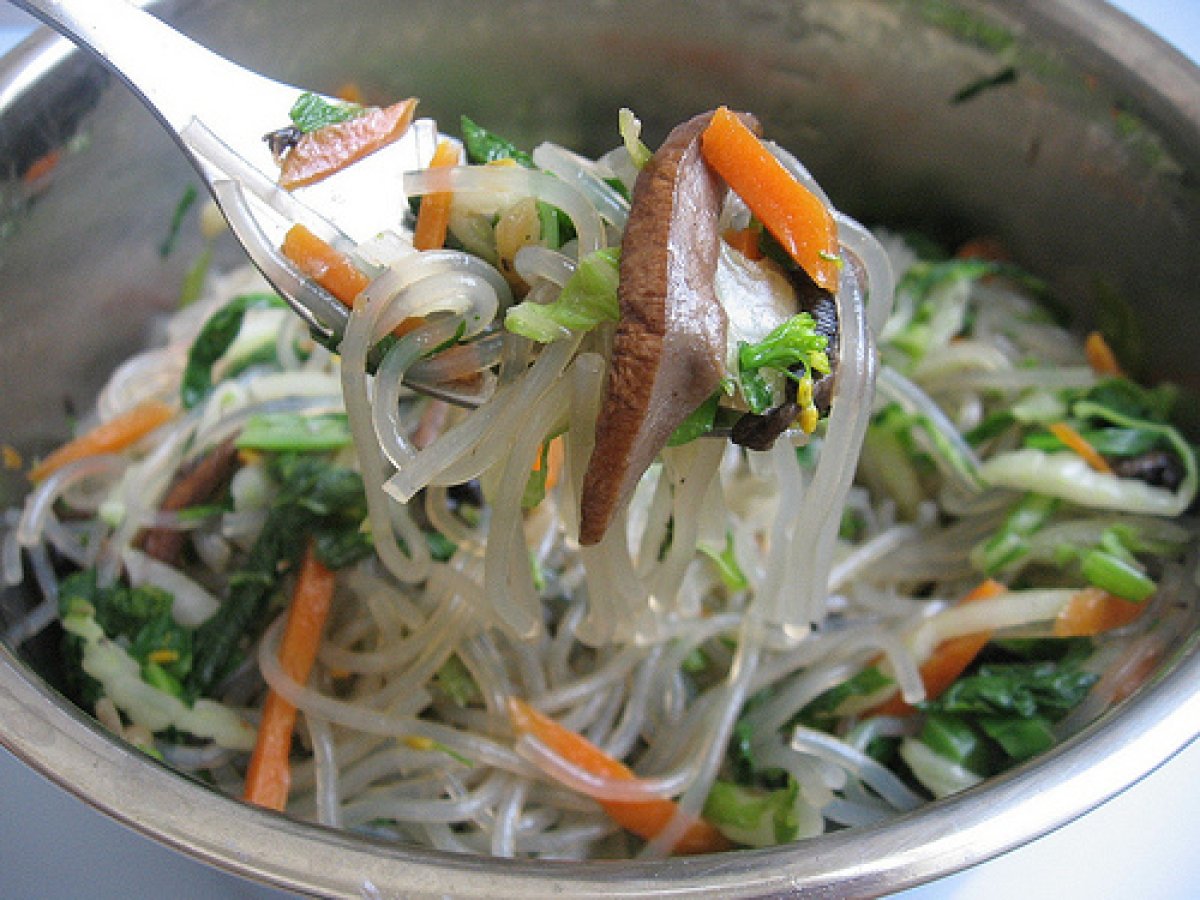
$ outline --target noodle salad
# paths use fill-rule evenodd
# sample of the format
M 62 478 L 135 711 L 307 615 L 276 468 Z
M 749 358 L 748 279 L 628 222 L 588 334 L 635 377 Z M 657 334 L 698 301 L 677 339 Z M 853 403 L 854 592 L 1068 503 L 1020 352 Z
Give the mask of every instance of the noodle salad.
M 836 210 L 805 168 L 746 115 L 721 109 L 684 122 L 651 152 L 632 113 L 621 110 L 618 147 L 595 161 L 548 142 L 527 151 L 466 118 L 404 182 L 413 205 L 397 228 L 353 248 L 294 227 L 281 250 L 300 271 L 350 307 L 347 329 L 332 350 L 319 344 L 255 271 L 208 274 L 199 295 L 163 322 L 161 341 L 118 366 L 76 438 L 34 465 L 25 506 L 7 513 L 3 550 L 5 584 L 34 586 L 43 600 L 5 627 L 10 646 L 54 631 L 70 696 L 134 746 L 235 796 L 330 826 L 462 853 L 548 858 L 650 857 L 776 844 L 879 821 L 964 789 L 1050 749 L 1135 690 L 1196 618 L 1195 450 L 1170 422 L 1174 390 L 1135 383 L 1098 333 L 1081 341 L 1050 315 L 1045 286 L 983 240 L 948 253 L 919 239 L 866 229 Z M 285 186 L 298 194 L 408 129 L 415 102 L 379 109 L 303 96 L 288 126 L 268 135 Z

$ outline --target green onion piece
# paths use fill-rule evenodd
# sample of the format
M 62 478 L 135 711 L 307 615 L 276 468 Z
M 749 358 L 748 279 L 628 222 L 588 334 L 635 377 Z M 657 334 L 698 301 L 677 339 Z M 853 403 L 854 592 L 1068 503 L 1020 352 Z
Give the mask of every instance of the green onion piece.
M 793 840 L 799 835 L 799 823 L 795 808 L 799 798 L 798 783 L 789 777 L 787 786 L 770 792 L 752 789 L 722 780 L 715 781 L 705 802 L 702 816 L 733 841 L 749 846 L 771 846 Z
M 1090 583 L 1123 599 L 1135 602 L 1143 602 L 1156 591 L 1156 584 L 1135 565 L 1128 561 L 1103 550 L 1091 550 L 1083 556 L 1081 562 L 1081 569 L 1084 576 Z
M 1039 530 L 1049 521 L 1059 504 L 1057 499 L 1031 493 L 1026 495 L 1012 508 L 1001 527 L 994 535 L 975 547 L 971 555 L 972 563 L 985 574 L 991 576 L 1025 556 L 1030 548 L 1028 538 Z
M 280 452 L 287 451 L 311 452 L 335 450 L 349 445 L 352 439 L 347 417 L 344 413 L 309 415 L 301 413 L 268 413 L 251 416 L 236 441 L 238 448 Z
M 980 727 L 990 738 L 998 743 L 1007 755 L 1015 761 L 1025 760 L 1044 752 L 1054 746 L 1055 739 L 1049 720 L 1042 716 L 1034 716 L 1030 718 L 1012 717 L 981 717 L 977 720 Z
M 651 151 L 640 139 L 642 124 L 636 115 L 628 108 L 620 108 L 618 115 L 618 121 L 619 131 L 627 151 L 633 164 L 639 169 L 643 168 L 653 155 Z
M 981 776 L 991 775 L 994 765 L 986 740 L 961 717 L 933 712 L 927 716 L 918 738 L 935 752 Z

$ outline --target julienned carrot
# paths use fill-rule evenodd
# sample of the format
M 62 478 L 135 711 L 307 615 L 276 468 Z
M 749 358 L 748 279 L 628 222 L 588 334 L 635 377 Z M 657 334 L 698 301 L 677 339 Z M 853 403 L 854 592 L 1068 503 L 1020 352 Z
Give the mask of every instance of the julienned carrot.
M 792 176 L 763 143 L 737 116 L 725 107 L 720 107 L 714 114 L 702 137 L 702 154 L 708 163 L 745 202 L 750 209 L 789 254 L 822 289 L 835 293 L 839 282 L 839 248 L 836 225 L 830 212 L 818 197 Z
M 1087 361 L 1091 367 L 1098 375 L 1118 377 L 1124 374 L 1115 354 L 1108 343 L 1100 332 L 1094 330 L 1086 337 L 1084 349 Z
M 285 235 L 281 250 L 303 273 L 348 307 L 353 307 L 359 294 L 369 285 L 370 279 L 354 265 L 349 258 L 300 223 L 291 227 Z M 417 318 L 403 320 L 392 333 L 399 338 L 415 328 L 422 321 Z
M 155 400 L 144 402 L 122 414 L 102 423 L 58 448 L 29 471 L 29 478 L 36 483 L 61 467 L 78 460 L 106 453 L 114 453 L 128 448 L 175 416 L 176 410 L 168 404 Z
M 278 652 L 281 667 L 288 676 L 302 685 L 307 681 L 314 663 L 334 592 L 335 574 L 316 557 L 310 542 L 303 559 L 292 595 L 285 629 Z M 295 707 L 271 689 L 264 704 L 255 747 L 247 770 L 243 799 L 261 806 L 282 811 L 286 805 L 290 784 L 289 758 L 296 715 Z
M 991 631 L 965 635 L 943 641 L 919 668 L 927 699 L 934 699 L 949 688 L 963 673 L 991 638 Z M 914 710 L 897 691 L 893 696 L 864 714 L 868 716 L 882 715 L 901 716 L 911 714 Z M 1007 589 L 994 579 L 987 579 L 963 597 L 960 604 L 982 601 L 999 595 Z
M 614 779 L 633 780 L 637 777 L 629 768 L 578 734 L 566 728 L 518 698 L 509 698 L 509 716 L 518 734 L 528 734 L 571 763 L 595 775 Z M 636 801 L 597 800 L 609 816 L 625 829 L 647 840 L 651 840 L 663 830 L 675 815 L 677 804 L 671 799 Z M 732 844 L 713 826 L 701 818 L 691 823 L 673 848 L 675 853 L 688 854 L 715 852 L 731 848 Z
M 369 283 L 369 278 L 356 267 L 349 258 L 301 224 L 295 224 L 286 233 L 281 249 L 284 255 L 294 262 L 303 274 L 312 279 L 348 307 L 352 307 L 356 298 Z
M 1077 431 L 1067 423 L 1062 421 L 1051 423 L 1048 427 L 1052 434 L 1062 443 L 1081 457 L 1096 471 L 1107 474 L 1113 474 L 1113 470 L 1101 454 Z
M 557 484 L 561 475 L 565 460 L 565 451 L 562 436 L 550 440 L 546 449 L 545 462 L 547 470 L 544 488 L 548 491 Z M 540 471 L 542 464 L 542 456 L 540 453 L 535 460 L 533 468 L 534 472 Z
M 1058 615 L 1054 624 L 1054 636 L 1059 637 L 1090 637 L 1128 624 L 1136 619 L 1147 608 L 1147 604 L 1125 600 L 1097 587 L 1087 587 L 1075 594 Z
M 414 231 L 413 244 L 417 250 L 433 250 L 442 248 L 446 240 L 452 201 L 452 194 L 448 192 L 437 192 L 426 195 L 422 199 Z M 438 145 L 430 162 L 430 167 L 449 167 L 457 165 L 459 161 L 459 154 L 455 145 L 447 140 L 441 140 Z

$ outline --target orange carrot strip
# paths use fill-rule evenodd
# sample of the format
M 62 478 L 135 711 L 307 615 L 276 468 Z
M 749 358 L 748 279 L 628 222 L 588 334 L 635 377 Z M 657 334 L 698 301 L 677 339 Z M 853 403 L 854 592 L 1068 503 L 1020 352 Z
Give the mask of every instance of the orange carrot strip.
M 565 459 L 565 452 L 561 436 L 554 438 L 549 442 L 546 453 L 546 461 L 547 471 L 545 483 L 545 489 L 548 491 L 556 485 L 561 475 Z M 542 464 L 542 457 L 540 453 L 534 462 L 533 472 L 540 471 Z
M 1054 636 L 1059 637 L 1089 637 L 1131 623 L 1145 610 L 1148 604 L 1129 601 L 1093 586 L 1083 589 L 1073 596 L 1059 613 L 1054 624 Z
M 1085 340 L 1085 355 L 1090 366 L 1098 375 L 1107 376 L 1123 376 L 1123 371 L 1111 347 L 1100 332 L 1092 331 Z
M 614 779 L 635 780 L 637 776 L 626 766 L 575 732 L 571 731 L 518 698 L 509 698 L 509 716 L 516 731 L 536 738 L 557 754 L 573 764 L 595 775 Z M 670 798 L 641 801 L 597 800 L 610 817 L 627 830 L 650 841 L 668 825 L 677 810 L 677 804 Z M 713 826 L 702 818 L 692 822 L 673 848 L 675 853 L 686 854 L 714 852 L 731 848 L 733 844 Z
M 295 224 L 286 233 L 281 249 L 284 255 L 294 262 L 303 274 L 315 281 L 348 307 L 352 307 L 356 298 L 369 283 L 369 278 L 356 267 L 349 258 L 301 224 Z
M 719 107 L 702 136 L 702 154 L 709 164 L 746 203 L 749 208 L 818 286 L 828 291 L 835 292 L 839 282 L 839 247 L 835 222 L 830 212 L 819 198 L 793 177 L 760 140 L 736 115 L 724 107 Z
M 992 637 L 991 631 L 965 635 L 943 641 L 919 668 L 927 699 L 934 699 L 946 690 L 958 679 Z M 864 714 L 868 716 L 884 715 L 899 716 L 911 714 L 914 710 L 897 691 L 893 696 Z M 985 600 L 1003 593 L 1007 588 L 991 578 L 983 582 L 962 598 L 960 605 Z
M 1080 456 L 1095 470 L 1102 473 L 1113 474 L 1113 470 L 1101 454 L 1077 431 L 1065 422 L 1054 422 L 1047 427 L 1058 440 Z
M 723 237 L 727 244 L 737 250 L 750 260 L 759 260 L 764 257 L 759 242 L 759 236 L 756 230 L 752 228 L 730 229 L 724 232 Z
M 370 279 L 356 267 L 348 257 L 300 224 L 292 226 L 285 235 L 281 250 L 301 271 L 348 307 L 353 307 L 357 297 L 370 283 Z M 400 337 L 417 327 L 422 321 L 418 318 L 409 318 L 401 322 L 392 332 L 395 336 Z
M 285 629 L 278 652 L 281 667 L 293 680 L 302 684 L 307 681 L 315 660 L 334 592 L 335 574 L 316 557 L 311 541 L 303 559 L 292 595 Z M 255 747 L 247 771 L 243 797 L 249 802 L 268 808 L 282 811 L 286 805 L 290 783 L 289 757 L 297 709 L 271 689 L 264 704 Z
M 410 98 L 384 108 L 372 110 L 352 119 L 322 127 L 304 135 L 286 154 L 281 162 L 280 183 L 285 189 L 292 190 L 321 180 L 400 138 L 411 124 L 417 103 L 416 99 Z
M 155 399 L 143 403 L 97 426 L 60 447 L 32 468 L 29 473 L 30 480 L 38 482 L 65 465 L 88 457 L 125 450 L 175 416 L 175 408 Z
M 448 192 L 437 192 L 426 195 L 422 198 L 414 232 L 413 245 L 418 250 L 429 250 L 440 249 L 445 244 L 451 209 L 452 194 Z M 458 151 L 454 144 L 447 140 L 441 140 L 438 145 L 430 162 L 430 167 L 449 167 L 457 165 L 459 161 Z

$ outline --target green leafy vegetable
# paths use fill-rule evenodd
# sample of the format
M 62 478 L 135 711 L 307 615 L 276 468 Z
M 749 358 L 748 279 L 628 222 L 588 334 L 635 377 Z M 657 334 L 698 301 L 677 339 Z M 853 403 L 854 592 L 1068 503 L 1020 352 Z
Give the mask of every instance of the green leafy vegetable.
M 1027 718 L 1007 717 L 980 717 L 977 722 L 981 730 L 990 738 L 995 741 L 1013 762 L 1020 762 L 1044 752 L 1056 744 L 1050 721 L 1041 715 Z
M 980 776 L 989 776 L 1051 748 L 1055 742 L 1052 725 L 1082 701 L 1099 676 L 1079 669 L 1077 656 L 1069 652 L 1060 662 L 1051 660 L 981 665 L 974 674 L 961 678 L 937 699 L 919 705 L 926 717 L 919 740 L 943 758 Z
M 895 684 L 894 679 L 882 672 L 877 666 L 871 665 L 866 667 L 854 676 L 820 695 L 803 708 L 797 718 L 798 723 L 814 728 L 828 730 L 839 716 L 843 714 L 843 705 L 856 698 L 871 698 Z
M 1183 465 L 1186 473 L 1177 493 L 1178 515 L 1185 511 L 1195 496 L 1200 475 L 1194 448 L 1173 426 L 1154 420 L 1138 418 L 1092 400 L 1081 400 L 1074 404 L 1073 411 L 1076 416 L 1087 419 L 1098 419 L 1123 428 L 1138 430 L 1154 434 L 1176 454 Z
M 797 812 L 799 797 L 799 786 L 795 780 L 789 778 L 786 787 L 771 791 L 763 791 L 720 780 L 714 782 L 703 808 L 703 817 L 717 827 L 725 836 L 738 843 L 755 847 L 772 846 L 794 840 L 799 836 L 799 818 Z
M 1089 390 L 1081 399 L 1134 419 L 1146 419 L 1161 423 L 1169 419 L 1179 395 L 1178 388 L 1170 384 L 1161 384 L 1152 388 L 1143 386 L 1123 376 L 1103 380 Z
M 187 676 L 193 661 L 192 631 L 175 622 L 172 614 L 173 596 L 168 592 L 152 586 L 131 587 L 119 582 L 103 587 L 98 585 L 95 570 L 88 569 L 72 574 L 61 582 L 59 603 L 61 616 L 91 615 L 108 638 L 121 641 L 127 646 L 129 655 L 141 666 L 143 679 L 174 696 L 182 696 L 181 680 Z M 79 647 L 75 646 L 70 657 L 77 660 Z
M 751 411 L 758 414 L 765 413 L 779 402 L 763 372 L 777 372 L 808 386 L 807 402 L 796 401 L 803 407 L 811 406 L 812 370 L 827 375 L 830 371 L 830 363 L 825 352 L 829 339 L 816 331 L 816 324 L 811 314 L 802 311 L 774 329 L 761 341 L 756 343 L 740 342 L 738 349 L 738 375 L 743 395 Z M 794 372 L 798 367 L 803 373 Z
M 688 443 L 713 430 L 718 412 L 721 394 L 718 390 L 699 406 L 677 427 L 668 440 L 667 446 L 677 446 Z
M 941 756 L 982 776 L 994 771 L 997 760 L 993 749 L 979 732 L 961 717 L 944 713 L 932 713 L 926 717 L 919 735 L 920 740 Z
M 617 322 L 619 314 L 617 295 L 619 248 L 609 247 L 584 257 L 555 300 L 547 305 L 527 300 L 510 308 L 505 316 L 505 328 L 540 343 L 547 343 L 567 336 L 573 331 L 586 331 L 605 321 Z
M 195 631 L 195 661 L 185 684 L 192 697 L 208 694 L 231 669 L 243 644 L 257 637 L 264 626 L 270 600 L 282 574 L 295 567 L 310 534 L 315 539 L 317 554 L 328 567 L 337 568 L 355 561 L 371 551 L 370 539 L 360 531 L 368 512 L 361 475 L 318 456 L 306 454 L 282 454 L 271 459 L 270 472 L 281 488 L 259 535 L 240 567 L 229 575 L 229 593 L 216 613 Z
M 185 217 L 198 198 L 198 191 L 194 184 L 188 184 L 174 209 L 170 222 L 167 233 L 159 247 L 159 255 L 164 259 L 170 255 L 178 240 Z
M 283 302 L 277 295 L 264 293 L 241 294 L 216 312 L 207 320 L 191 347 L 181 381 L 181 402 L 185 409 L 192 409 L 205 398 L 213 388 L 213 368 L 229 349 L 238 335 L 247 310 L 283 306 Z
M 304 92 L 295 102 L 289 113 L 292 123 L 303 132 L 308 133 L 325 126 L 342 122 L 361 116 L 366 111 L 361 105 L 343 102 L 332 102 L 314 93 Z
M 1079 427 L 1077 422 L 1070 421 L 1066 424 L 1071 425 L 1090 446 L 1103 456 L 1110 457 L 1130 457 L 1140 455 L 1155 447 L 1158 443 L 1160 437 L 1157 433 L 1135 428 L 1093 428 Z M 1023 442 L 1024 446 L 1045 451 L 1055 451 L 1067 448 L 1057 436 L 1048 431 L 1036 431 L 1026 436 Z
M 1080 703 L 1097 679 L 1095 674 L 1082 671 L 1075 665 L 1049 662 L 982 665 L 975 674 L 959 679 L 936 700 L 921 705 L 922 710 L 971 715 L 999 716 L 1012 715 L 1028 718 L 1041 714 L 1056 720 Z
M 510 159 L 528 168 L 535 166 L 531 155 L 506 139 L 480 126 L 464 114 L 460 121 L 463 142 L 469 162 L 475 164 L 485 164 L 496 161 Z

